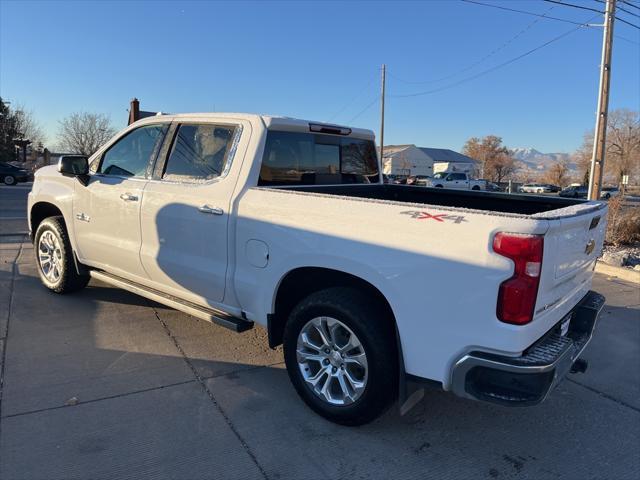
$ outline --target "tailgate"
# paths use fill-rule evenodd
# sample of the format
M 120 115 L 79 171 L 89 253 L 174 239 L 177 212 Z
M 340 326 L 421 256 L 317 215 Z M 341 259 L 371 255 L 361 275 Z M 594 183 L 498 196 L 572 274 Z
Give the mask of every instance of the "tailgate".
M 536 307 L 536 315 L 552 309 L 563 304 L 578 292 L 589 287 L 596 259 L 601 254 L 605 237 L 607 206 L 599 202 L 585 202 L 574 206 L 540 215 L 548 218 L 549 228 L 544 238 L 544 250 L 540 285 Z

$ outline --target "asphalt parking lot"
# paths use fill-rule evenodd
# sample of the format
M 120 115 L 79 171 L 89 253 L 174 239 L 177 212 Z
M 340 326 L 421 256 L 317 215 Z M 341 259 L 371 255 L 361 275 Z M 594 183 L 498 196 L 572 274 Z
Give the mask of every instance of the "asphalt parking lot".
M 28 187 L 0 187 L 0 347 L 2 351 L 0 398 L 0 479 L 116 478 L 325 479 L 484 478 L 492 479 L 591 478 L 640 479 L 640 291 L 637 286 L 597 275 L 593 287 L 608 298 L 596 335 L 583 357 L 591 362 L 588 372 L 567 378 L 543 405 L 531 408 L 509 409 L 459 399 L 445 392 L 427 392 L 425 399 L 406 416 L 400 417 L 395 407 L 374 423 L 358 428 L 338 427 L 315 415 L 297 398 L 283 367 L 281 351 L 271 351 L 261 327 L 239 335 L 94 281 L 84 291 L 68 296 L 52 295 L 40 285 L 25 230 L 24 207 Z

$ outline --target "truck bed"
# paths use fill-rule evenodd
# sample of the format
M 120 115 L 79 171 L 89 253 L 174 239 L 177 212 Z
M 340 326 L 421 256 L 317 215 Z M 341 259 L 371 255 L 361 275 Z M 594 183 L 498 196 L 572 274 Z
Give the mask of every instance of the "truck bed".
M 310 192 L 331 195 L 388 201 L 413 204 L 420 204 L 456 208 L 461 208 L 502 213 L 524 215 L 533 215 L 560 210 L 570 211 L 574 215 L 578 212 L 568 207 L 579 205 L 586 207 L 586 201 L 559 197 L 527 195 L 432 188 L 416 186 L 381 184 L 363 184 L 361 185 L 334 185 L 296 186 L 278 187 L 286 190 Z M 587 209 L 577 208 L 582 212 Z

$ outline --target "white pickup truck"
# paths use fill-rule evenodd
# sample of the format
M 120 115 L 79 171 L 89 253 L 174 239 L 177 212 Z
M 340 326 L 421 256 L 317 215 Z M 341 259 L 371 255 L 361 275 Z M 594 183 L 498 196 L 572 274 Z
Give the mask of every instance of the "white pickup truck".
M 58 165 L 39 169 L 29 197 L 28 214 L 42 284 L 58 294 L 79 290 L 94 278 L 240 332 L 261 324 L 267 329 L 270 347 L 283 346 L 288 375 L 300 396 L 316 412 L 333 421 L 351 425 L 366 423 L 379 415 L 399 397 L 403 412 L 420 398 L 426 384 L 469 398 L 509 405 L 532 405 L 542 401 L 569 370 L 584 370 L 586 363 L 578 358 L 592 334 L 604 298 L 590 289 L 596 258 L 604 243 L 607 203 L 558 198 L 512 195 L 383 184 L 372 131 L 277 117 L 242 114 L 185 114 L 150 117 L 130 125 L 89 158 L 65 156 Z
M 472 180 L 466 172 L 438 172 L 432 177 L 426 180 L 426 186 L 430 187 L 441 188 L 472 190 L 478 191 L 479 190 L 486 190 L 486 180 Z

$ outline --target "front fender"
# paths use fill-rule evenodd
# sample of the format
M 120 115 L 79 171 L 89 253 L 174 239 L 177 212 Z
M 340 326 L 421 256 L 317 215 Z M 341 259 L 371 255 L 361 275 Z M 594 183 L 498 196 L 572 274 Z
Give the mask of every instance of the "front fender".
M 40 169 L 36 174 L 35 180 L 32 189 L 28 197 L 28 210 L 27 214 L 29 225 L 29 229 L 32 236 L 36 233 L 33 228 L 33 216 L 34 208 L 41 204 L 48 204 L 58 209 L 64 218 L 71 244 L 73 249 L 76 250 L 76 245 L 73 224 L 73 199 L 77 180 L 72 177 L 66 177 L 59 174 L 54 166 L 47 166 Z

